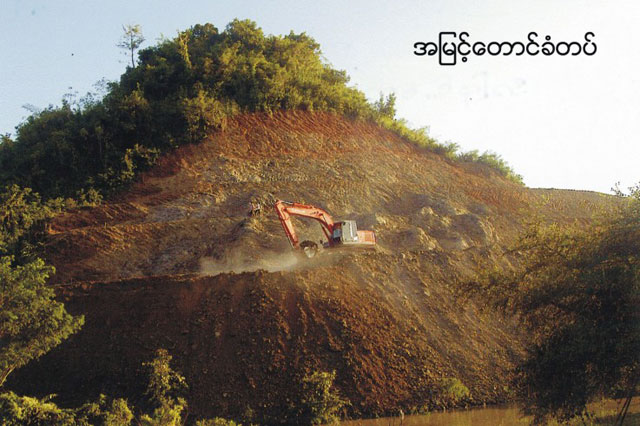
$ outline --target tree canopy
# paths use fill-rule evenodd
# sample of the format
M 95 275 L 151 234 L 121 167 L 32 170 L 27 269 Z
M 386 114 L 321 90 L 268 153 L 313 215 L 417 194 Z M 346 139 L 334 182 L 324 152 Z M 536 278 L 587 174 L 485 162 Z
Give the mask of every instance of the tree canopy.
M 158 154 L 183 144 L 198 142 L 211 132 L 225 127 L 227 117 L 239 112 L 289 110 L 329 111 L 351 117 L 375 121 L 417 144 L 454 158 L 456 144 L 441 145 L 428 136 L 425 129 L 416 131 L 409 129 L 404 121 L 395 119 L 395 94 L 370 104 L 362 92 L 348 85 L 349 79 L 344 71 L 337 70 L 324 60 L 319 44 L 306 34 L 267 35 L 251 20 L 234 20 L 221 32 L 212 24 L 196 25 L 179 33 L 175 38 L 162 40 L 154 46 L 139 50 L 137 65 L 134 60 L 117 82 L 109 83 L 106 95 L 101 99 L 91 94 L 77 101 L 65 99 L 60 107 L 51 107 L 35 112 L 18 126 L 15 140 L 4 134 L 0 146 L 0 186 L 17 183 L 49 197 L 75 196 L 78 191 L 93 188 L 107 194 L 130 182 L 137 173 L 152 164 Z M 125 28 L 125 39 L 119 44 L 133 54 L 142 41 L 140 27 Z M 509 178 L 505 162 L 484 161 Z M 476 157 L 462 159 L 466 161 L 480 161 Z
M 0 388 L 12 371 L 41 356 L 60 343 L 70 335 L 78 331 L 85 321 L 82 316 L 74 317 L 67 313 L 63 304 L 54 300 L 54 290 L 46 284 L 46 280 L 53 271 L 52 267 L 46 266 L 42 260 L 38 259 L 23 266 L 12 266 L 12 257 L 1 257 L 0 262 Z

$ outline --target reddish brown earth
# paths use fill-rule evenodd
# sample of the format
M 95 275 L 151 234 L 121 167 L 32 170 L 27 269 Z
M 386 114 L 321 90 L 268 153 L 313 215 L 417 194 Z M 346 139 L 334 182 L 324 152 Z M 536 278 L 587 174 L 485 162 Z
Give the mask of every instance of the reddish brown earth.
M 504 249 L 515 240 L 523 219 L 535 211 L 555 221 L 586 220 L 609 200 L 600 194 L 579 191 L 535 190 L 519 187 L 481 165 L 455 163 L 416 147 L 378 126 L 322 113 L 289 113 L 241 115 L 201 144 L 184 147 L 167 156 L 126 193 L 100 207 L 67 213 L 54 221 L 47 247 L 48 260 L 58 269 L 53 281 L 71 313 L 86 315 L 85 328 L 44 358 L 15 373 L 9 386 L 27 394 L 58 393 L 64 402 L 79 403 L 103 393 L 137 402 L 145 385 L 141 363 L 150 360 L 158 347 L 166 348 L 174 357 L 175 367 L 187 377 L 190 418 L 221 416 L 242 418 L 250 407 L 257 419 L 270 422 L 284 419 L 298 396 L 302 377 L 313 371 L 337 371 L 336 386 L 351 402 L 351 416 L 383 415 L 434 403 L 434 385 L 443 378 L 458 377 L 471 391 L 472 403 L 505 401 L 511 369 L 521 353 L 521 338 L 509 322 L 489 313 L 480 314 L 474 305 L 461 306 L 450 293 L 456 281 L 471 276 L 481 260 L 489 258 L 504 266 L 515 260 L 503 257 Z M 337 218 L 356 219 L 360 228 L 376 230 L 380 248 L 373 252 L 326 252 L 307 263 L 295 259 L 271 205 L 278 198 L 321 206 Z M 317 240 L 322 236 L 318 224 L 297 220 L 301 237 Z M 261 216 L 247 217 L 250 200 L 259 200 L 265 207 Z

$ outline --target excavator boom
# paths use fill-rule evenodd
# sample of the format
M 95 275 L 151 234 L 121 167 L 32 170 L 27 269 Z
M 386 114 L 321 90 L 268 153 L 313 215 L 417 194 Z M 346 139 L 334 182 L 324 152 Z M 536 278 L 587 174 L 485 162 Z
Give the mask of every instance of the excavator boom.
M 307 217 L 318 221 L 321 225 L 325 235 L 329 240 L 333 230 L 334 224 L 333 220 L 329 214 L 323 210 L 309 205 L 278 200 L 275 205 L 276 211 L 287 236 L 292 247 L 298 249 L 300 244 L 293 225 L 291 221 L 291 215 L 296 216 Z

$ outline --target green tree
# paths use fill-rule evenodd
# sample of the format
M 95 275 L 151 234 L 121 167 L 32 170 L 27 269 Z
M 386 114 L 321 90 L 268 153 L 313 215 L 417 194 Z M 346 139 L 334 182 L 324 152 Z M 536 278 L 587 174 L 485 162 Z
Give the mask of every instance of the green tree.
M 195 142 L 202 140 L 208 134 L 212 131 L 217 129 L 224 128 L 226 123 L 226 115 L 223 105 L 216 99 L 207 95 L 204 90 L 200 89 L 195 97 L 183 99 L 182 104 L 183 111 L 188 124 L 187 132 L 191 140 Z
M 0 259 L 0 388 L 11 372 L 46 353 L 81 328 L 84 322 L 84 316 L 73 316 L 67 313 L 63 304 L 54 300 L 55 295 L 53 289 L 46 285 L 46 280 L 54 271 L 54 267 L 46 266 L 42 260 L 38 259 L 23 266 L 12 266 L 13 257 L 5 256 Z
M 305 424 L 310 425 L 336 423 L 340 420 L 339 416 L 341 411 L 349 402 L 341 398 L 337 392 L 332 388 L 336 375 L 335 371 L 330 373 L 326 372 L 315 372 L 303 378 L 302 385 L 302 393 L 301 400 L 297 408 L 301 411 L 296 420 L 300 424 Z
M 33 244 L 38 240 L 38 236 L 43 232 L 46 222 L 62 210 L 61 200 L 54 200 L 48 203 L 42 203 L 40 196 L 29 188 L 22 188 L 16 185 L 10 185 L 0 195 L 0 256 L 15 255 L 22 257 L 31 254 Z
M 156 356 L 151 362 L 143 364 L 149 369 L 149 381 L 147 389 L 147 395 L 156 406 L 154 412 L 150 415 L 143 415 L 140 420 L 142 425 L 149 426 L 170 426 L 182 424 L 182 412 L 186 407 L 186 401 L 181 395 L 187 388 L 187 384 L 185 378 L 180 374 L 171 368 L 170 363 L 172 359 L 171 355 L 164 349 L 157 349 Z
M 521 320 L 529 342 L 525 359 L 518 369 L 518 389 L 525 408 L 534 413 L 539 422 L 551 416 L 564 420 L 583 414 L 588 402 L 600 396 L 616 396 L 620 389 L 632 392 L 640 370 L 640 223 L 640 199 L 632 197 L 629 202 L 588 226 L 574 226 L 544 225 L 537 220 L 520 239 L 512 253 L 517 254 L 522 265 L 509 272 L 488 266 L 477 279 L 462 285 L 461 292 L 479 294 L 505 313 L 515 316 Z
M 117 46 L 130 52 L 131 58 L 131 67 L 135 68 L 134 53 L 141 45 L 145 40 L 145 39 L 142 33 L 142 30 L 139 24 L 133 25 L 130 24 L 121 26 L 124 32 Z
M 396 101 L 396 97 L 395 93 L 391 93 L 385 98 L 381 92 L 379 100 L 376 101 L 373 106 L 378 114 L 389 118 L 394 120 L 396 113 L 396 109 L 395 105 Z
M 122 399 L 110 400 L 102 394 L 96 403 L 88 403 L 78 408 L 61 408 L 51 400 L 53 395 L 47 396 L 41 399 L 27 396 L 19 396 L 12 392 L 0 393 L 0 418 L 3 426 L 92 426 L 96 425 L 109 426 L 126 426 L 130 425 L 134 417 L 132 412 L 126 401 Z
M 61 426 L 71 426 L 88 425 L 88 423 L 81 423 L 77 421 L 75 414 L 72 410 L 61 409 L 47 397 L 41 399 L 25 396 L 19 396 L 12 392 L 8 392 L 0 394 L 0 416 L 3 426 L 46 426 L 50 425 Z
M 454 377 L 455 378 L 443 378 L 435 385 L 435 391 L 436 403 L 443 409 L 450 407 L 454 407 L 463 400 L 469 400 L 471 397 L 470 391 L 459 379 Z

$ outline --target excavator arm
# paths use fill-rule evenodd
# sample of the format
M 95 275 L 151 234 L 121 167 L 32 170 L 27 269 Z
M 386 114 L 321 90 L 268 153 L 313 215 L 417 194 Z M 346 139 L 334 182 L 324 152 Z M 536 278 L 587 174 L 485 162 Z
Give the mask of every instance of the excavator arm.
M 297 203 L 278 200 L 275 204 L 276 211 L 290 243 L 293 248 L 300 248 L 300 243 L 291 220 L 291 216 L 297 216 L 310 218 L 319 222 L 328 241 L 331 241 L 331 237 L 334 227 L 334 222 L 330 215 L 325 211 L 319 208 L 313 206 Z

